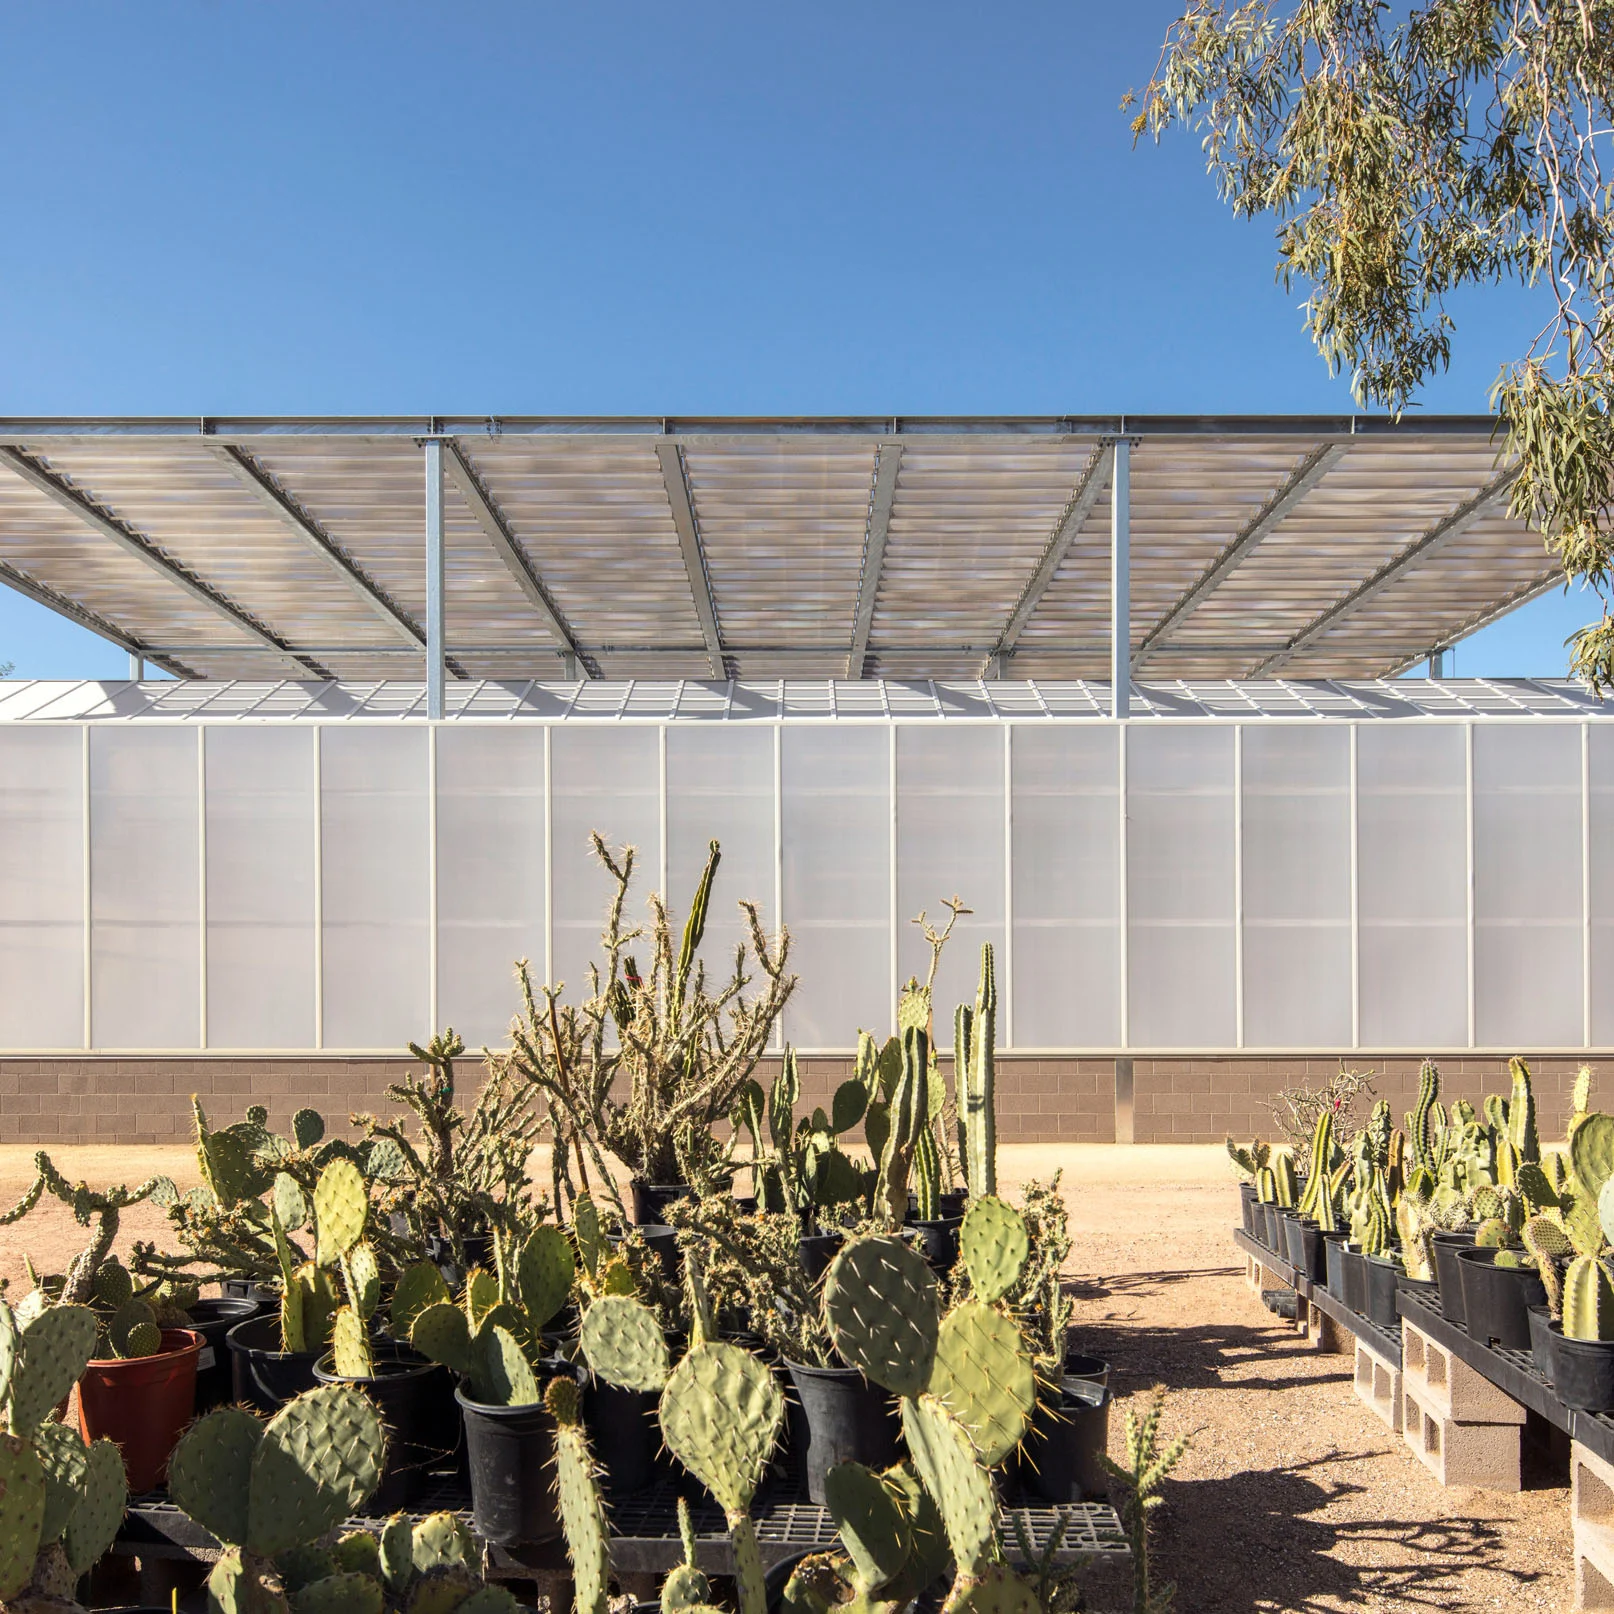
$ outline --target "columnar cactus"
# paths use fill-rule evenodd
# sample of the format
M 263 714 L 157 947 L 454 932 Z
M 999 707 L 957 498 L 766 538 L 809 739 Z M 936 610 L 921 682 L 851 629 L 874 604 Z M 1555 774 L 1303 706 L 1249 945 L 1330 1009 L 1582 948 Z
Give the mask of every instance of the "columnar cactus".
M 995 1071 L 995 1037 L 997 995 L 991 943 L 982 943 L 980 982 L 972 1015 L 960 1008 L 955 1036 L 955 1085 L 958 1095 L 959 1122 L 966 1181 L 972 1197 L 996 1194 Z
M 1512 1094 L 1508 1107 L 1508 1137 L 1518 1163 L 1539 1163 L 1540 1153 L 1535 1104 L 1528 1067 L 1522 1058 L 1515 1057 L 1509 1062 L 1512 1081 Z

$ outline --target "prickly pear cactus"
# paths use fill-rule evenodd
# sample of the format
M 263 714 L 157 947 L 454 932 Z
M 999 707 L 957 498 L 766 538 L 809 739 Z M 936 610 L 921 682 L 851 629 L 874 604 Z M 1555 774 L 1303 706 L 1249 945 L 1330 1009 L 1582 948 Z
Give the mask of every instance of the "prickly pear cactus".
M 650 1310 L 634 1297 L 605 1295 L 595 1301 L 585 1314 L 581 1330 L 580 1345 L 591 1370 L 607 1383 L 638 1392 L 658 1392 L 665 1386 L 670 1370 L 669 1354 L 661 1325 Z
M 904 1398 L 901 1405 L 905 1441 L 917 1471 L 941 1514 L 949 1543 L 961 1574 L 974 1574 L 997 1556 L 996 1535 L 997 1508 L 990 1472 L 980 1465 L 969 1435 L 940 1403 L 929 1397 Z
M 551 1224 L 544 1224 L 535 1229 L 521 1248 L 517 1262 L 520 1299 L 532 1331 L 538 1332 L 561 1310 L 569 1298 L 575 1275 L 575 1260 L 570 1242 L 562 1230 Z
M 988 1303 L 997 1302 L 1019 1281 L 1030 1251 L 1029 1233 L 1019 1212 L 991 1194 L 971 1198 L 958 1234 L 960 1256 L 976 1298 Z
M 784 1414 L 783 1396 L 773 1375 L 758 1359 L 738 1346 L 722 1342 L 696 1345 L 673 1370 L 662 1393 L 659 1415 L 664 1439 L 670 1451 L 704 1485 L 730 1518 L 745 1514 L 775 1444 Z
M 824 1278 L 824 1318 L 837 1349 L 847 1363 L 860 1369 L 869 1379 L 898 1395 L 918 1395 L 930 1383 L 940 1326 L 940 1304 L 935 1279 L 923 1257 L 896 1237 L 876 1237 L 856 1240 L 839 1251 Z
M 662 1586 L 660 1600 L 661 1614 L 686 1614 L 711 1602 L 711 1590 L 708 1578 L 697 1567 L 697 1543 L 692 1517 L 686 1497 L 679 1497 L 677 1501 L 677 1516 L 685 1560 L 669 1572 Z
M 1034 1369 L 1019 1328 L 1010 1317 L 973 1299 L 953 1307 L 940 1326 L 929 1392 L 954 1417 L 970 1439 L 981 1462 L 989 1467 L 1002 1463 L 1023 1439 L 1035 1402 Z

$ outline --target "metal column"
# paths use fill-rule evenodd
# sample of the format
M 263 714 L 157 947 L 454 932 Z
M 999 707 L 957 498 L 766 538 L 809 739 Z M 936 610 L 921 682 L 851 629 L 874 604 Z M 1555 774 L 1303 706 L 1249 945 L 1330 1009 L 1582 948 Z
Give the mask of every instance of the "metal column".
M 135 682 L 145 681 L 145 660 L 140 654 L 130 651 L 128 661 L 128 668 L 129 680 Z
M 1112 716 L 1119 719 L 1129 714 L 1131 677 L 1130 608 L 1130 442 L 1123 438 L 1114 443 L 1111 495 L 1112 555 L 1111 560 L 1111 666 Z
M 426 605 L 426 661 L 427 715 L 430 720 L 443 719 L 445 700 L 444 592 L 445 586 L 443 517 L 443 451 L 441 440 L 432 439 L 425 442 Z
M 1443 680 L 1446 676 L 1447 658 L 1447 651 L 1443 649 L 1430 652 L 1428 660 L 1428 672 L 1430 680 Z

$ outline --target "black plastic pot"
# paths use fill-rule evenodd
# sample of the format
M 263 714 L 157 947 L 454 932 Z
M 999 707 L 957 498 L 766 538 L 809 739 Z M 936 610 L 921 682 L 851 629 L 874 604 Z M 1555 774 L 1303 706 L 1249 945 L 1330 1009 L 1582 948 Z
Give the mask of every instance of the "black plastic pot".
M 1538 1272 L 1533 1267 L 1496 1265 L 1494 1248 L 1469 1248 L 1458 1252 L 1466 1330 L 1479 1344 L 1515 1350 L 1530 1349 L 1528 1306 L 1545 1303 L 1546 1293 Z
M 1457 1252 L 1474 1248 L 1474 1234 L 1471 1228 L 1461 1233 L 1436 1233 L 1431 1236 L 1429 1244 L 1435 1255 L 1435 1285 L 1440 1293 L 1440 1312 L 1447 1322 L 1463 1327 L 1463 1272 L 1457 1261 Z
M 1367 1301 L 1364 1257 L 1360 1246 L 1353 1241 L 1347 1241 L 1343 1260 L 1344 1296 L 1345 1304 L 1354 1311 L 1365 1316 Z
M 665 1225 L 665 1210 L 668 1205 L 678 1200 L 692 1196 L 694 1191 L 690 1184 L 649 1184 L 635 1178 L 630 1181 L 630 1188 L 633 1222 L 641 1228 L 647 1225 Z
M 281 1328 L 279 1316 L 272 1314 L 237 1323 L 226 1332 L 226 1344 L 231 1356 L 232 1399 L 272 1415 L 287 1401 L 315 1386 L 316 1353 L 305 1352 L 293 1353 L 280 1350 Z
M 607 1496 L 620 1499 L 645 1489 L 654 1478 L 661 1433 L 657 1423 L 658 1393 L 630 1391 L 595 1378 L 590 1381 L 584 1397 L 584 1415 Z
M 1322 1234 L 1325 1262 L 1326 1286 L 1330 1294 L 1343 1303 L 1345 1299 L 1344 1261 L 1348 1235 L 1340 1230 Z
M 1257 1203 L 1255 1185 L 1251 1183 L 1239 1183 L 1239 1189 L 1242 1224 L 1245 1232 L 1251 1236 L 1255 1236 L 1254 1216 L 1254 1208 Z
M 1550 1309 L 1545 1303 L 1528 1307 L 1528 1315 L 1533 1365 L 1551 1383 L 1553 1376 L 1550 1332 L 1551 1318 Z
M 821 1280 L 845 1240 L 841 1233 L 803 1235 L 799 1242 L 798 1251 L 801 1264 L 810 1282 L 816 1283 Z
M 1076 1380 L 1108 1385 L 1110 1373 L 1110 1364 L 1102 1359 L 1075 1352 L 1068 1352 L 1064 1360 L 1062 1372 L 1062 1380 Z
M 962 1216 L 931 1220 L 912 1220 L 906 1225 L 918 1235 L 919 1248 L 934 1272 L 941 1276 L 949 1275 L 957 1261 L 959 1252 L 959 1232 Z
M 228 1278 L 220 1281 L 219 1287 L 223 1298 L 252 1300 L 262 1312 L 277 1309 L 279 1297 L 256 1280 L 241 1278 Z
M 553 1484 L 554 1421 L 541 1403 L 517 1407 L 491 1406 L 474 1401 L 461 1387 L 454 1394 L 464 1422 L 475 1530 L 487 1541 L 505 1548 L 525 1548 L 553 1541 L 561 1534 L 558 1506 Z
M 1039 1400 L 1034 1412 L 1021 1471 L 1024 1482 L 1041 1498 L 1057 1506 L 1107 1496 L 1107 1479 L 1101 1458 L 1106 1449 L 1111 1391 L 1104 1385 L 1074 1381 L 1077 1388 L 1063 1387 L 1056 1402 Z
M 968 1197 L 968 1190 L 961 1189 L 937 1193 L 938 1219 L 948 1219 L 962 1216 L 967 1205 Z M 908 1197 L 907 1220 L 911 1222 L 917 1218 L 919 1210 L 917 1195 L 910 1193 Z
M 1257 1209 L 1258 1219 L 1258 1238 L 1269 1251 L 1277 1254 L 1278 1246 L 1276 1242 L 1278 1235 L 1278 1207 L 1273 1204 L 1258 1203 Z
M 1364 1255 L 1365 1297 L 1365 1313 L 1370 1321 L 1379 1328 L 1399 1334 L 1399 1318 L 1396 1308 L 1396 1292 L 1400 1267 L 1394 1259 L 1386 1256 Z
M 1591 1341 L 1572 1339 L 1565 1336 L 1559 1322 L 1548 1322 L 1553 1385 L 1561 1401 L 1570 1409 L 1589 1412 L 1606 1412 L 1614 1410 L 1614 1341 Z
M 196 1410 L 198 1414 L 230 1401 L 234 1398 L 231 1355 L 225 1343 L 227 1334 L 234 1326 L 263 1314 L 259 1301 L 243 1297 L 200 1298 L 188 1310 L 190 1328 L 202 1336 L 203 1344 L 198 1358 L 196 1384 Z
M 403 1511 L 427 1490 L 429 1470 L 442 1465 L 458 1448 L 458 1419 L 449 1370 L 404 1347 L 376 1343 L 371 1377 L 351 1378 L 336 1374 L 329 1353 L 315 1365 L 315 1379 L 321 1384 L 351 1384 L 364 1391 L 377 1406 L 388 1435 L 382 1480 L 360 1511 L 373 1516 Z
M 677 1285 L 681 1278 L 680 1258 L 676 1238 L 676 1230 L 662 1222 L 635 1225 L 634 1231 L 644 1242 L 659 1264 L 668 1284 Z M 608 1237 L 613 1247 L 620 1243 L 621 1235 L 613 1234 Z
M 804 1416 L 806 1439 L 802 1463 L 810 1501 L 823 1506 L 825 1476 L 829 1468 L 842 1461 L 855 1460 L 875 1469 L 887 1467 L 898 1457 L 900 1425 L 893 1396 L 878 1386 L 871 1384 L 854 1368 L 817 1368 L 789 1362 L 785 1363 Z
M 457 1290 L 469 1270 L 477 1268 L 490 1269 L 494 1263 L 492 1234 L 473 1234 L 463 1236 L 465 1263 L 463 1269 L 455 1259 L 453 1243 L 447 1236 L 431 1235 L 425 1241 L 426 1258 L 436 1266 L 451 1290 Z

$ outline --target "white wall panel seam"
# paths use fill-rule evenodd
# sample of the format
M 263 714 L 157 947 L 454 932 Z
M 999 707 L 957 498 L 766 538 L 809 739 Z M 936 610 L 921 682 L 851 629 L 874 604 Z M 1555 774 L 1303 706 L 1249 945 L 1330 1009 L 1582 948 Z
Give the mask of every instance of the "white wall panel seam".
M 438 841 L 438 723 L 428 724 L 427 765 L 428 910 L 428 1038 L 435 1036 L 439 1025 L 439 864 Z
M 199 979 L 198 1024 L 200 1049 L 206 1050 L 209 1045 L 208 968 L 209 949 L 208 942 L 207 817 L 207 780 L 206 727 L 199 724 L 196 730 L 197 749 L 198 879 Z
M 659 881 L 659 890 L 670 911 L 671 900 L 668 890 L 668 813 L 667 726 L 664 722 L 658 729 L 658 743 Z M 679 698 L 681 699 L 683 686 L 681 681 Z
M 1233 776 L 1234 994 L 1235 1045 L 1241 1049 L 1245 1046 L 1244 935 L 1243 836 L 1243 743 L 1244 725 L 1240 724 L 1233 728 Z
M 1118 989 L 1119 993 L 1118 1038 L 1121 1047 L 1126 1048 L 1130 1041 L 1130 991 L 1129 970 L 1130 950 L 1129 855 L 1127 824 L 1128 779 L 1127 772 L 1129 721 L 1123 720 L 1117 724 L 1118 814 L 1117 900 L 1118 904 L 1117 938 L 1119 957 Z
M 323 796 L 321 726 L 316 726 L 313 733 L 313 898 L 314 912 L 313 943 L 315 1039 L 315 1049 L 324 1049 L 324 913 L 323 890 Z
M 898 794 L 897 729 L 894 723 L 889 730 L 889 892 L 888 937 L 889 961 L 889 1006 L 890 1024 L 895 1025 L 899 994 L 898 867 Z
M 1466 930 L 1467 952 L 1467 1015 L 1468 1043 L 1471 1048 L 1476 1044 L 1477 1007 L 1476 1002 L 1476 949 L 1475 944 L 1476 912 L 1475 895 L 1474 726 L 1471 721 L 1464 724 L 1465 742 L 1465 758 L 1466 886 L 1467 917 Z
M 545 725 L 543 739 L 544 820 L 543 825 L 544 907 L 544 985 L 553 985 L 555 968 L 554 947 L 553 790 L 552 740 L 554 725 Z
M 1014 821 L 1013 810 L 1012 737 L 1011 725 L 1004 725 L 1003 743 L 1004 857 L 1004 916 L 1003 953 L 999 999 L 1004 1028 L 1004 1044 L 1007 1049 L 1014 1049 L 1014 1009 L 1013 966 L 1014 953 L 1013 852 Z
M 91 814 L 90 726 L 81 724 L 82 860 L 83 987 L 83 1045 L 86 1050 L 93 1049 L 93 960 L 91 887 L 92 871 Z
M 782 789 L 782 728 L 777 723 L 773 725 L 772 744 L 772 787 L 774 895 L 772 921 L 775 935 L 783 937 L 785 926 L 783 907 L 783 812 Z M 784 1016 L 782 1012 L 773 1028 L 772 1045 L 776 1050 L 784 1047 Z
M 1357 1049 L 1361 1048 L 1361 1036 L 1359 858 L 1358 754 L 1359 724 L 1353 722 L 1348 726 L 1349 788 L 1349 912 L 1350 936 L 1351 1047 Z

